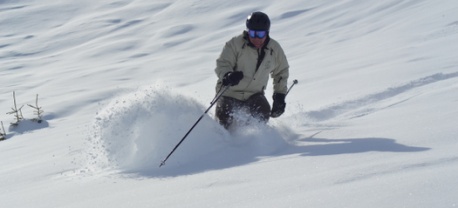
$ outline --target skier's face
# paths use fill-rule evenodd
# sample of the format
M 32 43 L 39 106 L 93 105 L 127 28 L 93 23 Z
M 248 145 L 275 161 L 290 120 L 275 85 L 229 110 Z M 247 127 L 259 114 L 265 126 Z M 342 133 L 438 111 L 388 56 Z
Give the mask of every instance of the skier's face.
M 262 38 L 258 38 L 258 37 L 255 38 L 249 37 L 250 42 L 258 49 L 262 48 L 263 45 L 266 39 L 266 37 Z

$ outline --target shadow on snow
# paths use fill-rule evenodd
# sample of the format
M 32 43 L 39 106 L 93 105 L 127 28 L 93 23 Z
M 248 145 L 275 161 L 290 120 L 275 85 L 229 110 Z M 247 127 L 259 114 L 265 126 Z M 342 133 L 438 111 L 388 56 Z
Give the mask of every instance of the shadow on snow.
M 169 169 L 164 166 L 163 168 L 132 171 L 128 171 L 122 172 L 133 177 L 174 177 L 186 175 L 196 174 L 209 171 L 225 169 L 245 165 L 259 161 L 263 158 L 268 157 L 274 157 L 298 154 L 303 157 L 312 156 L 324 156 L 346 154 L 356 154 L 370 152 L 401 152 L 408 153 L 426 151 L 431 148 L 410 146 L 398 143 L 394 139 L 382 138 L 353 138 L 337 139 L 315 138 L 304 138 L 297 141 L 308 143 L 303 146 L 299 146 L 286 143 L 276 150 L 267 154 L 262 154 L 262 152 L 252 151 L 252 147 L 247 148 L 230 146 L 214 152 L 198 160 L 189 162 L 173 168 Z

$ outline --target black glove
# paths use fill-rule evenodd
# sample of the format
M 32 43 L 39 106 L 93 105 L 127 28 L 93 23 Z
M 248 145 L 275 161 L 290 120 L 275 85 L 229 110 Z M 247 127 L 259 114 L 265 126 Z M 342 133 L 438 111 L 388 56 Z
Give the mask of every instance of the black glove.
M 232 86 L 237 85 L 244 76 L 242 71 L 237 71 L 233 72 L 229 72 L 225 74 L 222 81 L 222 85 L 225 86 Z
M 273 96 L 273 104 L 271 112 L 271 117 L 275 118 L 278 117 L 284 113 L 286 105 L 285 100 L 286 95 L 281 93 L 274 93 Z

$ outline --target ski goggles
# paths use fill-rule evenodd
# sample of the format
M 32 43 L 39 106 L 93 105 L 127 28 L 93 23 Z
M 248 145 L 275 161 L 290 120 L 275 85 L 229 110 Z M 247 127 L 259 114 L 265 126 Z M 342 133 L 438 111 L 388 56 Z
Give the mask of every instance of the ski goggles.
M 262 38 L 266 37 L 267 33 L 267 31 L 260 31 L 252 30 L 248 30 L 249 37 L 252 38 L 258 38 L 262 39 Z

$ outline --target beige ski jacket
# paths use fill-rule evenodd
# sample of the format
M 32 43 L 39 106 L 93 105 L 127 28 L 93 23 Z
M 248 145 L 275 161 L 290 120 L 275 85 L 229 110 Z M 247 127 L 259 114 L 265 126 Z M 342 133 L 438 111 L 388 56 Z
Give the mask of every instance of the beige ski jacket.
M 225 74 L 234 71 L 242 71 L 244 76 L 238 85 L 232 86 L 225 92 L 223 96 L 231 97 L 242 101 L 246 100 L 252 95 L 256 93 L 263 93 L 268 83 L 269 75 L 273 78 L 273 85 L 274 93 L 281 93 L 285 94 L 287 90 L 287 81 L 289 74 L 289 67 L 287 59 L 283 50 L 278 42 L 268 37 L 263 48 L 258 50 L 250 44 L 245 31 L 241 35 L 234 37 L 226 43 L 219 57 L 216 61 L 217 65 L 215 71 L 218 77 L 216 88 L 217 94 L 221 88 L 222 90 L 222 81 Z M 262 51 L 264 51 L 264 57 L 261 63 L 258 63 L 258 58 L 262 58 Z

